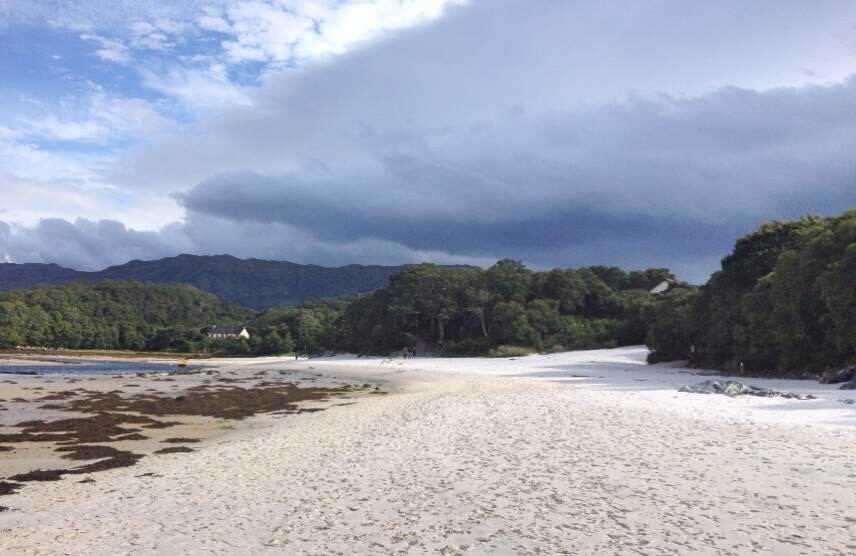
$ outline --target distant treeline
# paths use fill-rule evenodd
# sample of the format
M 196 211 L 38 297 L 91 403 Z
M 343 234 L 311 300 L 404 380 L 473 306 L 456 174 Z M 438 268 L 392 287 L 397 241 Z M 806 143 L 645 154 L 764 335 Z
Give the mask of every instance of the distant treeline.
M 474 267 L 451 268 L 428 264 L 409 266 L 390 278 L 388 286 L 357 298 L 340 298 L 305 302 L 302 306 L 267 309 L 247 322 L 251 340 L 231 343 L 232 352 L 262 354 L 295 350 L 304 353 L 343 351 L 366 354 L 389 354 L 410 346 L 440 354 L 478 355 L 593 348 L 644 343 L 647 335 L 647 312 L 661 301 L 661 297 L 650 293 L 650 289 L 666 280 L 675 281 L 667 269 L 626 272 L 614 267 L 596 267 L 573 270 L 531 271 L 517 261 L 503 260 L 486 270 Z
M 222 303 L 215 295 L 184 285 L 171 285 L 124 281 L 107 281 L 95 284 L 77 282 L 61 285 L 0 292 L 0 347 L 30 346 L 78 349 L 163 350 L 198 351 L 207 340 L 201 332 L 202 328 L 225 322 L 240 322 L 251 318 L 253 312 L 247 309 Z
M 732 254 L 722 260 L 722 268 L 701 288 L 675 287 L 650 313 L 649 347 L 653 350 L 651 360 L 689 359 L 699 366 L 756 373 L 797 374 L 832 368 L 856 361 L 856 209 L 834 218 L 806 217 L 798 221 L 773 222 L 738 240 Z
M 346 350 L 359 353 L 386 354 L 411 345 L 434 352 L 468 355 L 608 347 L 644 342 L 647 334 L 647 314 L 661 299 L 647 290 L 674 277 L 665 269 L 626 272 L 610 267 L 534 272 L 516 261 L 504 260 L 486 270 L 473 267 L 450 268 L 429 264 L 410 266 L 391 278 L 388 286 L 358 298 L 309 301 L 300 306 L 269 309 L 260 313 L 223 303 L 213 295 L 188 286 L 119 281 L 90 284 L 81 282 L 0 293 L 0 347 L 26 346 L 103 349 L 151 350 L 244 354 L 309 353 Z M 250 340 L 212 340 L 205 334 L 210 325 L 247 325 Z

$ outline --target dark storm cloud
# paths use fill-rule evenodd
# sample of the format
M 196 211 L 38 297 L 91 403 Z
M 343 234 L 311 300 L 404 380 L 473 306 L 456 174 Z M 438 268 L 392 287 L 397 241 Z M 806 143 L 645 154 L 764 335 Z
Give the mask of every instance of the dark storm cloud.
M 249 173 L 222 175 L 205 181 L 180 198 L 188 211 L 236 221 L 287 224 L 328 242 L 365 238 L 380 239 L 415 249 L 470 255 L 533 257 L 550 264 L 549 252 L 560 253 L 551 264 L 583 262 L 561 260 L 576 248 L 611 245 L 601 262 L 629 259 L 630 251 L 644 251 L 654 264 L 668 264 L 689 253 L 723 253 L 737 236 L 772 216 L 794 217 L 809 212 L 834 213 L 856 204 L 856 168 L 851 153 L 856 152 L 856 78 L 841 85 L 757 92 L 728 88 L 694 99 L 637 99 L 587 112 L 534 118 L 513 116 L 498 124 L 370 138 L 363 146 L 364 160 L 357 166 L 338 171 L 336 159 L 307 161 L 303 170 L 279 177 Z
M 206 214 L 229 220 L 271 223 L 279 222 L 300 228 L 325 241 L 344 241 L 356 238 L 383 239 L 419 250 L 434 250 L 473 255 L 485 253 L 512 254 L 563 249 L 600 242 L 623 240 L 628 243 L 669 241 L 669 250 L 679 253 L 691 252 L 700 247 L 723 246 L 710 238 L 722 236 L 724 225 L 653 215 L 617 214 L 580 205 L 541 210 L 532 215 L 528 206 L 521 205 L 499 218 L 479 221 L 464 214 L 471 206 L 447 215 L 430 210 L 420 211 L 433 201 L 430 191 L 425 191 L 424 196 L 414 193 L 369 207 L 360 197 L 367 189 L 360 186 L 358 195 L 331 199 L 326 186 L 246 174 L 224 177 L 209 181 L 182 199 L 191 213 Z M 394 184 L 377 184 L 380 190 L 388 191 Z

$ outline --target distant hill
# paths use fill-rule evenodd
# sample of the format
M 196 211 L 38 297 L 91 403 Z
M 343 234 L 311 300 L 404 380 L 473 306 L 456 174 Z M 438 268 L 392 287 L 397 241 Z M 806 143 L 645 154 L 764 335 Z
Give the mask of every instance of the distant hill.
M 0 263 L 0 290 L 27 288 L 35 285 L 50 284 L 59 284 L 78 279 L 86 279 L 89 273 L 77 271 L 54 264 L 26 263 L 27 264 Z
M 132 280 L 162 283 L 185 283 L 215 294 L 223 300 L 259 310 L 276 306 L 297 305 L 310 298 L 322 298 L 365 293 L 387 285 L 390 276 L 401 271 L 404 266 L 374 266 L 352 265 L 334 268 L 288 262 L 238 258 L 226 255 L 210 256 L 181 255 L 152 261 L 133 261 L 94 272 L 79 271 L 52 264 L 28 264 L 0 263 L 0 290 L 26 288 L 42 284 L 60 284 L 78 280 L 97 282 L 108 280 Z

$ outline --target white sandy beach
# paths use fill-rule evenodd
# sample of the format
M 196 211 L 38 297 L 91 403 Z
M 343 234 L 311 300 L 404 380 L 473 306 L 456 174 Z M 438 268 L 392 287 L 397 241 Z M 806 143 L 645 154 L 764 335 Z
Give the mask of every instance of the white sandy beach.
M 223 368 L 266 369 L 304 368 L 328 377 L 355 377 L 385 384 L 391 394 L 365 397 L 355 403 L 309 414 L 254 417 L 254 427 L 213 442 L 197 452 L 142 459 L 138 465 L 92 475 L 95 483 L 79 483 L 79 477 L 32 485 L 0 501 L 14 510 L 0 513 L 0 554 L 378 554 L 395 553 L 554 554 L 848 554 L 856 551 L 856 407 L 838 402 L 856 394 L 805 381 L 743 380 L 784 391 L 815 394 L 817 401 L 746 398 L 677 393 L 676 387 L 705 379 L 681 368 L 643 366 L 643 348 L 531 356 L 514 360 L 452 359 L 381 360 L 340 357 L 296 362 L 284 359 L 221 362 Z

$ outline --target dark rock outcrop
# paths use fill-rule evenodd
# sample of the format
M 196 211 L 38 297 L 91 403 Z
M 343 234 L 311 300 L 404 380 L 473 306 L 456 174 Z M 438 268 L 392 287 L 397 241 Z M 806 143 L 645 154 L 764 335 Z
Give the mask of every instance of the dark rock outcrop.
M 766 388 L 762 388 L 745 384 L 735 381 L 724 381 L 711 379 L 694 385 L 686 386 L 679 388 L 680 392 L 704 394 L 721 394 L 731 397 L 735 397 L 747 395 L 751 396 L 772 398 L 773 397 L 779 397 L 789 399 L 809 400 L 816 398 L 811 395 L 801 395 L 794 393 L 785 393 Z
M 831 371 L 823 375 L 820 379 L 820 383 L 831 384 L 844 383 L 856 380 L 856 365 L 849 365 L 851 366 L 844 367 L 835 371 Z

